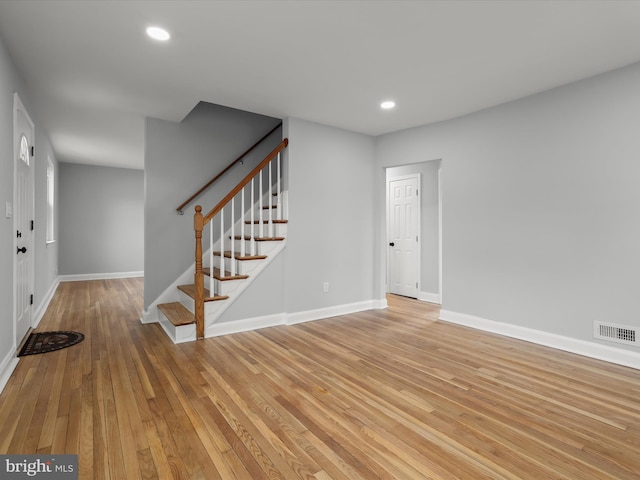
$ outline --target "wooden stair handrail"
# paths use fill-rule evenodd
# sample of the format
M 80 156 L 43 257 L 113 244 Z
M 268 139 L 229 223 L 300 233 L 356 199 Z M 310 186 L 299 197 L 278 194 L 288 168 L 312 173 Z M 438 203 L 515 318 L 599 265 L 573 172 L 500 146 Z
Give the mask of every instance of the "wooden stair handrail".
M 245 187 L 260 171 L 288 145 L 288 140 L 286 137 L 276 148 L 239 183 L 236 186 L 232 191 L 228 194 L 208 213 L 203 217 L 203 226 L 207 224 L 217 213 L 221 211 L 223 207 Z
M 272 129 L 254 144 L 209 181 L 178 207 L 175 209 L 180 215 L 184 214 L 183 209 L 194 200 L 214 183 L 236 164 L 240 161 L 260 144 L 275 131 L 282 126 L 282 122 L 281 122 Z

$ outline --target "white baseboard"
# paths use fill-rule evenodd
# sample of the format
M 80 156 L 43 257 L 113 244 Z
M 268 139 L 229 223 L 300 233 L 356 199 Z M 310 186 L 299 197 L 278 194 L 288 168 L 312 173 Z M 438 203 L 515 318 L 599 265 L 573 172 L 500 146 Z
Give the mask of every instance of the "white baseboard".
M 288 326 L 310 321 L 314 321 L 357 312 L 374 309 L 383 309 L 387 307 L 386 299 L 372 300 L 312 310 L 290 314 L 282 313 L 220 323 L 216 323 L 208 327 L 205 333 L 206 337 L 212 337 L 261 329 L 276 326 Z
M 0 394 L 2 392 L 19 362 L 19 360 L 15 353 L 13 348 L 2 361 L 0 364 Z
M 444 321 L 461 325 L 522 340 L 584 356 L 640 370 L 640 353 L 630 351 L 586 341 L 519 326 L 489 320 L 474 316 L 445 310 L 441 310 L 439 319 Z
M 123 272 L 103 273 L 85 274 L 81 274 L 63 275 L 59 276 L 59 282 L 78 281 L 101 280 L 115 279 L 130 278 L 136 278 L 145 276 L 143 271 L 134 271 L 132 272 Z
M 436 304 L 440 305 L 441 303 L 441 299 L 440 294 L 436 293 L 424 292 L 419 292 L 418 295 L 418 300 Z
M 372 305 L 372 309 L 384 309 L 388 308 L 388 303 L 386 297 L 384 297 L 384 298 L 376 300 L 371 300 Z
M 32 324 L 33 329 L 37 327 L 44 315 L 60 283 L 60 279 L 61 278 L 57 277 L 52 284 L 49 290 L 34 313 Z
M 324 319 L 336 316 L 349 314 L 367 310 L 386 308 L 386 300 L 370 300 L 355 303 L 340 305 L 318 309 L 305 311 L 286 315 L 286 325 L 295 325 L 295 324 Z
M 213 337 L 250 331 L 276 326 L 281 326 L 286 324 L 286 314 L 276 314 L 265 316 L 220 323 L 215 323 L 208 328 L 206 332 L 206 337 Z

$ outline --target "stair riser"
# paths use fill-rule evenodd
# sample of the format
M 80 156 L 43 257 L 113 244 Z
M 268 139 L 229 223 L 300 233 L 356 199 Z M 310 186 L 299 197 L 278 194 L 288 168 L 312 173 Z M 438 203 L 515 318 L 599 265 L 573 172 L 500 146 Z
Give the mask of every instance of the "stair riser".
M 269 225 L 264 224 L 263 227 L 263 235 L 261 235 L 265 237 L 272 236 L 286 236 L 287 230 L 287 224 L 273 224 L 272 227 L 273 231 L 273 235 L 270 235 L 269 230 Z M 259 237 L 260 235 L 260 224 L 254 224 L 253 227 L 254 236 Z M 251 234 L 251 225 L 245 225 L 245 235 L 250 236 Z
M 186 308 L 192 313 L 195 314 L 195 300 L 190 296 L 186 293 L 179 289 L 178 294 L 178 301 Z M 215 312 L 219 308 L 221 303 L 225 302 L 227 300 L 220 300 L 216 301 L 211 301 L 205 302 L 205 307 L 208 312 Z M 205 286 L 210 289 L 210 283 L 216 283 L 214 282 L 210 282 L 208 276 L 205 276 Z
M 260 219 L 265 220 L 269 220 L 269 209 L 267 208 L 260 210 L 256 207 L 252 216 L 250 211 L 245 214 L 245 220 L 250 220 L 252 217 L 256 220 Z M 278 214 L 277 208 L 271 208 L 271 220 L 286 219 L 284 213 Z
M 274 250 L 279 242 L 275 241 L 256 241 L 256 255 L 267 255 Z M 243 240 L 235 240 L 234 247 L 236 251 L 240 251 L 240 244 Z M 249 245 L 246 246 L 247 250 L 245 251 L 249 252 Z
M 178 301 L 188 309 L 191 313 L 195 313 L 194 299 L 189 296 L 183 292 L 179 290 L 178 293 Z
M 204 281 L 205 287 L 208 288 L 212 295 L 228 295 L 236 290 L 238 286 L 243 280 L 227 280 L 223 281 L 212 278 L 208 275 L 204 275 Z M 195 302 L 190 296 L 185 295 L 184 301 L 182 295 L 178 300 L 188 309 L 193 312 L 195 307 Z M 206 302 L 205 305 L 209 305 L 221 302 Z M 238 275 L 244 275 L 237 272 L 235 273 Z
M 214 289 L 215 287 L 215 292 L 219 295 L 228 295 L 234 292 L 241 284 L 244 280 L 234 280 L 220 281 L 213 278 Z
M 269 220 L 269 211 L 270 210 L 266 209 L 262 211 L 262 220 Z M 271 213 L 272 214 L 271 218 L 272 220 L 276 220 L 280 218 L 277 213 L 277 209 L 273 209 Z
M 195 337 L 195 324 L 186 325 L 180 326 L 176 326 L 171 323 L 166 317 L 162 311 L 158 310 L 158 317 L 160 323 L 174 343 L 181 343 L 185 341 L 192 341 Z
M 260 260 L 234 260 L 225 257 L 224 262 L 225 267 L 225 271 L 231 272 L 231 267 L 234 262 L 235 264 L 235 273 L 238 275 L 247 275 L 254 271 L 259 264 Z M 214 257 L 215 266 L 219 268 L 220 257 Z

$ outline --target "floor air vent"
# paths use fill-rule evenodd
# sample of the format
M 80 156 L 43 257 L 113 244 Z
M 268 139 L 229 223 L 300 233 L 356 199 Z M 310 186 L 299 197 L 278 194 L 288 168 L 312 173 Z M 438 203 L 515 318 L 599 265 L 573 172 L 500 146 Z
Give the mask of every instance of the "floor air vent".
M 594 321 L 594 338 L 630 345 L 635 345 L 640 346 L 640 341 L 638 333 L 640 329 L 635 327 L 614 324 Z

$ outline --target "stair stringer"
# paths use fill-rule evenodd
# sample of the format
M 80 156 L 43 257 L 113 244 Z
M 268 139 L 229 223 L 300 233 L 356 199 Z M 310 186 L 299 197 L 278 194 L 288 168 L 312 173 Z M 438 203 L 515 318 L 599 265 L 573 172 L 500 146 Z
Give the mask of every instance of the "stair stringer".
M 239 285 L 232 291 L 225 294 L 229 297 L 227 300 L 216 302 L 207 302 L 205 305 L 205 337 L 211 337 L 219 335 L 214 327 L 223 314 L 234 302 L 240 298 L 245 290 L 280 253 L 285 249 L 287 240 L 286 239 L 274 243 L 274 247 L 268 255 L 266 259 L 254 261 L 259 262 L 251 272 L 248 278 L 241 280 L 235 280 Z
M 226 300 L 205 303 L 205 338 L 218 336 L 219 334 L 215 326 L 226 310 L 237 300 L 241 297 L 244 291 L 261 273 L 286 247 L 286 239 L 272 243 L 277 243 L 266 258 L 262 260 L 255 260 L 260 263 L 254 269 L 248 278 L 240 280 L 233 280 L 233 282 L 238 282 L 237 287 L 232 291 L 227 293 L 228 297 Z M 181 343 L 196 340 L 196 335 L 195 324 L 178 326 L 173 325 L 165 319 L 164 323 L 161 322 L 165 331 L 174 343 Z M 185 299 L 185 296 L 181 296 L 180 302 L 193 312 L 194 304 L 192 299 Z M 158 316 L 162 317 L 162 313 Z

